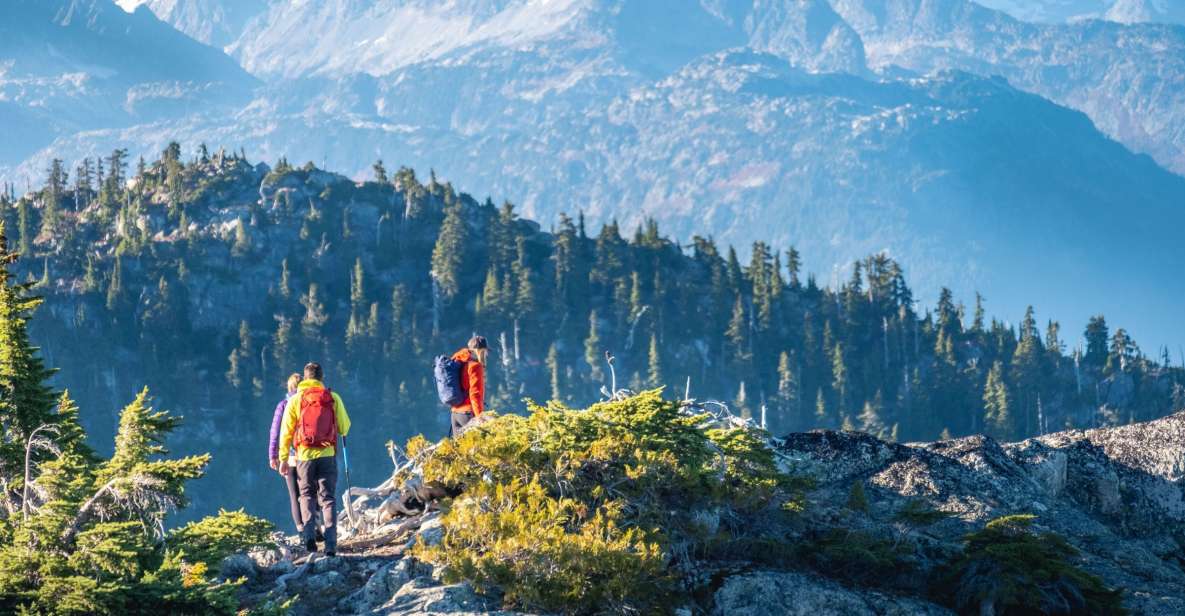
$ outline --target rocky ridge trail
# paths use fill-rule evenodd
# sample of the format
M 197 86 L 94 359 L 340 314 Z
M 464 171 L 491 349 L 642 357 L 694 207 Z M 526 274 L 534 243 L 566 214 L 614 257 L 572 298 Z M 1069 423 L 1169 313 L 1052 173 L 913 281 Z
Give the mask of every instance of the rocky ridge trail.
M 857 432 L 813 431 L 770 440 L 787 470 L 814 478 L 804 515 L 786 532 L 791 541 L 806 541 L 816 533 L 838 527 L 919 544 L 909 581 L 885 581 L 874 588 L 827 578 L 834 573 L 791 561 L 775 568 L 749 565 L 716 574 L 707 601 L 673 610 L 681 614 L 950 614 L 948 609 L 930 601 L 921 580 L 930 578 L 946 557 L 960 549 L 961 538 L 999 515 L 1035 513 L 1038 528 L 1059 533 L 1080 551 L 1080 565 L 1112 586 L 1125 588 L 1124 604 L 1135 614 L 1163 615 L 1185 613 L 1185 509 L 1181 481 L 1185 471 L 1185 413 L 1118 428 L 1061 432 L 1014 443 L 999 443 L 983 435 L 929 443 L 895 444 Z M 288 547 L 233 556 L 221 563 L 224 577 L 246 577 L 244 604 L 258 605 L 270 600 L 298 597 L 291 614 L 500 614 L 500 597 L 479 595 L 467 583 L 445 584 L 440 571 L 405 554 L 417 542 L 438 543 L 444 534 L 431 492 L 416 482 L 415 460 L 404 460 L 385 484 L 373 490 L 354 490 L 352 524 L 342 512 L 344 530 L 338 558 L 296 557 Z M 910 525 L 898 514 L 913 501 L 947 515 L 930 525 Z M 853 511 L 849 495 L 855 482 L 866 489 L 866 511 Z

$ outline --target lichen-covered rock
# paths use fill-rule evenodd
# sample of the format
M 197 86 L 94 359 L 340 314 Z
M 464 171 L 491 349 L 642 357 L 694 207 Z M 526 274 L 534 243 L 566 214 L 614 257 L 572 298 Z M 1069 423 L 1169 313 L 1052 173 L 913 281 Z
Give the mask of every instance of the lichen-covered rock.
M 338 612 L 357 613 L 365 613 L 389 601 L 402 586 L 411 580 L 410 567 L 410 562 L 404 558 L 381 565 L 370 577 L 364 586 L 356 592 L 342 600 L 338 605 Z
M 233 554 L 226 557 L 219 563 L 218 570 L 219 576 L 225 579 L 254 578 L 257 573 L 257 567 L 255 561 L 247 555 L 243 554 Z
M 375 612 L 389 616 L 405 616 L 425 614 L 474 615 L 481 614 L 512 616 L 510 612 L 498 611 L 496 603 L 478 594 L 466 583 L 447 585 L 440 585 L 429 576 L 420 576 L 404 584 L 387 603 L 378 608 Z
M 958 549 L 964 536 L 997 516 L 1021 513 L 1036 513 L 1041 525 L 1066 537 L 1080 552 L 1080 565 L 1111 587 L 1126 588 L 1125 603 L 1135 614 L 1185 614 L 1185 561 L 1181 557 L 1185 526 L 1185 412 L 1153 421 L 1113 428 L 1055 433 L 1017 443 L 1001 444 L 984 435 L 922 444 L 890 444 L 863 434 L 820 431 L 790 435 L 779 441 L 782 452 L 817 479 L 807 510 L 818 519 L 838 519 L 852 482 L 866 481 L 871 514 L 846 523 L 862 525 L 867 532 L 889 536 L 898 530 L 893 515 L 913 499 L 954 516 L 925 528 L 924 539 L 946 551 Z M 941 560 L 922 558 L 919 564 L 924 572 L 941 565 Z
M 893 596 L 878 592 L 848 589 L 834 582 L 813 576 L 796 573 L 762 571 L 742 574 L 728 578 L 715 594 L 714 614 L 721 616 L 817 616 L 832 615 L 859 616 L 946 616 L 954 614 L 943 607 L 921 600 Z

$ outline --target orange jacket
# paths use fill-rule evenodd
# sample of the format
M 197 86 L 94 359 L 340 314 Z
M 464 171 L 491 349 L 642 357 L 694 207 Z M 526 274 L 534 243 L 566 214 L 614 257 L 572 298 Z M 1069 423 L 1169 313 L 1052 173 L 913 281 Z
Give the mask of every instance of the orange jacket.
M 452 412 L 465 413 L 472 413 L 475 417 L 484 412 L 484 366 L 475 359 L 469 349 L 462 349 L 453 355 L 452 359 L 464 363 L 461 387 L 468 393 L 468 400 L 462 404 L 452 407 Z

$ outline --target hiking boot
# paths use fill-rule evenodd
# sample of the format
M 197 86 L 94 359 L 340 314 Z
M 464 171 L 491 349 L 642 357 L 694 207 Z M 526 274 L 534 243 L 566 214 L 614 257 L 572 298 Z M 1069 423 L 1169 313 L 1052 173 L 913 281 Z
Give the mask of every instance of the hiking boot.
M 313 553 L 317 551 L 317 544 L 315 539 L 311 538 L 306 541 L 305 545 L 306 549 L 309 553 Z
M 326 551 L 326 556 L 330 558 L 336 557 L 336 551 L 331 549 Z

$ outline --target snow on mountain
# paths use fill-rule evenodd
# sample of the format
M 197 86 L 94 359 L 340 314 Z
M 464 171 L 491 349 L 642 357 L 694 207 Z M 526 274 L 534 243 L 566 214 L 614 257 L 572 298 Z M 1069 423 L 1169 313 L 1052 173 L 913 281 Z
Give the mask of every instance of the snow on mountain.
M 1006 12 L 1016 18 L 1025 21 L 1043 23 L 1065 23 L 1077 20 L 1101 17 L 1116 0 L 973 0 L 978 4 Z
M 172 25 L 178 30 L 197 41 L 219 48 L 225 47 L 238 39 L 246 27 L 250 19 L 265 11 L 267 7 L 267 0 L 235 0 L 231 2 L 224 2 L 220 0 L 120 0 L 120 5 L 130 13 L 139 5 L 145 5 L 161 20 Z
M 1115 0 L 1114 4 L 1105 14 L 1106 19 L 1122 23 L 1168 23 L 1185 25 L 1185 3 L 1180 0 Z
M 1146 153 L 1171 170 L 1185 174 L 1185 29 L 1164 25 L 1144 24 L 1124 25 L 1096 20 L 1060 25 L 1030 24 L 964 0 L 832 0 L 833 7 L 861 34 L 870 66 L 880 69 L 900 67 L 923 73 L 952 68 L 984 75 L 1002 75 L 1017 87 L 1086 113 L 1101 130 L 1136 151 Z

